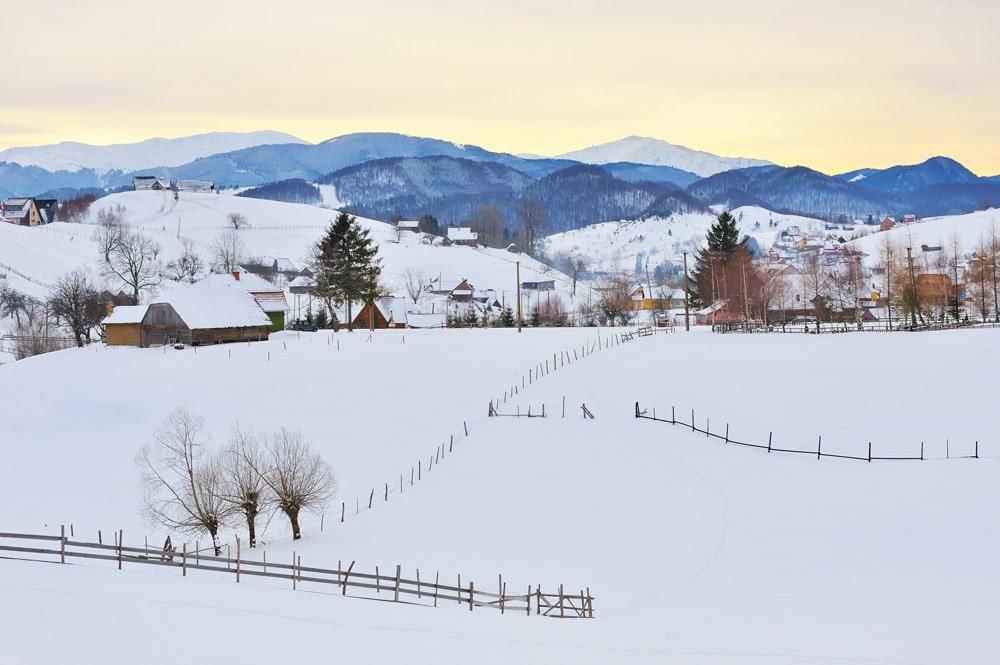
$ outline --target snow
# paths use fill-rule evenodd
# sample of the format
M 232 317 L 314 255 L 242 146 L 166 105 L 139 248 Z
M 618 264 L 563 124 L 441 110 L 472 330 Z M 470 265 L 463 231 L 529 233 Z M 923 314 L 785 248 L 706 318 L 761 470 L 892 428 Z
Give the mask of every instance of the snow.
M 70 141 L 52 145 L 10 148 L 0 152 L 0 160 L 28 166 L 37 166 L 53 172 L 60 170 L 75 172 L 87 168 L 103 173 L 113 170 L 128 172 L 157 167 L 170 167 L 183 165 L 202 157 L 260 145 L 296 143 L 306 143 L 296 137 L 276 131 L 242 132 L 216 132 L 171 139 L 163 138 L 152 138 L 137 143 L 96 146 Z
M 271 321 L 252 295 L 240 288 L 229 284 L 211 285 L 193 284 L 170 289 L 154 299 L 153 303 L 169 303 L 190 329 L 211 329 L 239 327 L 271 326 Z
M 704 177 L 725 171 L 756 166 L 772 165 L 772 163 L 764 160 L 743 158 L 727 158 L 673 144 L 659 139 L 635 136 L 631 136 L 623 139 L 559 155 L 558 158 L 574 160 L 590 164 L 604 164 L 622 162 L 674 167 Z
M 311 246 L 321 237 L 337 214 L 335 210 L 302 204 L 284 203 L 217 194 L 181 193 L 176 201 L 172 192 L 139 191 L 112 195 L 98 200 L 91 208 L 90 221 L 95 221 L 99 210 L 124 206 L 129 223 L 162 245 L 161 259 L 166 263 L 182 253 L 182 238 L 192 238 L 197 250 L 207 262 L 212 241 L 229 227 L 226 217 L 231 211 L 245 214 L 251 226 L 240 230 L 250 256 L 282 256 L 302 265 L 307 264 Z M 571 281 L 566 276 L 529 257 L 497 249 L 433 245 L 421 234 L 406 233 L 400 239 L 394 226 L 360 217 L 359 222 L 378 244 L 383 267 L 382 281 L 396 295 L 404 294 L 407 270 L 413 268 L 423 273 L 425 280 L 439 280 L 444 284 L 456 284 L 467 278 L 477 289 L 493 288 L 509 303 L 516 288 L 516 263 L 520 260 L 522 281 L 555 280 L 558 294 L 571 306 Z M 57 223 L 32 228 L 0 223 L 0 272 L 6 272 L 10 286 L 36 298 L 47 299 L 51 286 L 64 272 L 78 268 L 87 268 L 98 282 L 103 258 L 92 238 L 93 225 Z M 301 296 L 296 317 L 306 314 L 307 298 Z M 120 285 L 107 283 L 115 291 Z
M 103 324 L 128 324 L 141 323 L 145 315 L 148 308 L 147 306 L 134 306 L 120 305 L 115 307 L 112 313 L 103 320 Z
M 597 619 L 558 621 L 454 607 L 420 608 L 346 598 L 304 584 L 299 592 L 255 580 L 200 576 L 95 562 L 64 566 L 0 560 L 0 630 L 4 659 L 13 662 L 80 660 L 327 662 L 333 655 L 348 662 L 667 662 L 771 665 L 775 663 L 995 663 L 1000 653 L 992 628 L 1000 585 L 995 559 L 1000 442 L 992 435 L 993 381 L 1000 368 L 1000 330 L 963 330 L 913 334 L 761 335 L 663 334 L 604 349 L 532 382 L 500 411 L 547 404 L 552 418 L 485 418 L 486 406 L 539 361 L 608 337 L 609 329 L 526 330 L 520 335 L 511 330 L 385 331 L 336 335 L 340 351 L 321 334 L 280 334 L 267 342 L 184 350 L 76 348 L 0 367 L 0 427 L 8 444 L 0 479 L 3 530 L 58 532 L 58 524 L 74 522 L 78 538 L 123 527 L 127 541 L 141 541 L 132 455 L 179 401 L 205 416 L 214 441 L 222 441 L 234 420 L 262 429 L 286 425 L 301 429 L 337 468 L 347 502 L 395 479 L 456 434 L 456 449 L 414 485 L 341 524 L 328 518 L 323 532 L 311 521 L 304 541 L 288 543 L 276 518 L 265 536 L 269 561 L 300 555 L 305 566 L 357 560 L 359 568 L 419 568 L 493 587 L 499 572 L 512 586 L 590 586 Z M 634 418 L 634 402 L 663 416 L 672 406 L 740 439 L 809 447 L 822 435 L 824 451 L 912 452 L 923 441 L 931 461 L 866 463 L 774 453 L 732 446 L 674 426 Z M 977 439 L 984 459 L 937 459 L 968 452 Z M 578 417 L 584 402 L 597 419 Z M 558 417 L 564 395 L 568 417 Z
M 994 225 L 1000 230 L 1000 210 L 992 209 L 961 215 L 923 219 L 911 224 L 898 224 L 890 231 L 873 233 L 849 244 L 868 255 L 866 262 L 873 266 L 878 262 L 880 253 L 879 246 L 888 238 L 902 248 L 911 247 L 915 257 L 919 256 L 921 245 L 944 248 L 950 250 L 952 237 L 958 237 L 963 254 L 970 255 L 975 251 L 980 238 L 989 233 L 990 226 Z
M 589 258 L 589 270 L 612 272 L 644 272 L 647 257 L 650 271 L 664 261 L 681 261 L 683 252 L 694 252 L 703 244 L 707 233 L 716 216 L 709 213 L 676 214 L 668 219 L 657 218 L 600 223 L 575 230 L 552 235 L 542 239 L 544 251 L 550 256 L 579 254 Z M 764 251 L 772 245 L 781 232 L 796 225 L 802 230 L 822 231 L 824 223 L 820 220 L 798 216 L 775 213 L 760 207 L 746 206 L 731 210 L 741 234 L 753 236 Z

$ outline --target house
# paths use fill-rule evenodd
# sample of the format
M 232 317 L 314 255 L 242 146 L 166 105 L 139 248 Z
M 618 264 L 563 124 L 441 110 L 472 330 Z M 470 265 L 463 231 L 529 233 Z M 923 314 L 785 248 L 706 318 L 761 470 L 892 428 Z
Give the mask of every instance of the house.
M 904 224 L 911 224 L 916 222 L 917 220 L 916 216 L 912 214 L 907 214 L 909 215 L 904 215 L 902 222 Z
M 399 220 L 396 224 L 397 233 L 405 231 L 415 233 L 419 233 L 420 229 L 420 224 L 418 220 Z
M 162 178 L 157 176 L 147 175 L 133 176 L 133 187 L 135 191 L 145 191 L 149 190 L 158 191 L 165 191 L 171 188 L 169 179 Z
M 242 341 L 258 341 L 268 339 L 271 320 L 252 296 L 240 289 L 228 285 L 204 286 L 191 285 L 169 291 L 148 305 L 115 307 L 103 322 L 106 344 L 110 346 L 122 345 L 146 347 L 178 342 L 195 345 Z
M 178 180 L 176 183 L 176 190 L 179 192 L 210 192 L 214 191 L 214 181 L 188 180 Z
M 472 285 L 464 278 L 457 286 L 450 290 L 448 294 L 453 302 L 471 302 L 475 291 Z
M 354 302 L 351 307 L 352 327 L 360 329 L 371 329 L 404 328 L 407 326 L 406 298 L 390 296 L 384 296 L 371 303 Z M 335 312 L 339 321 L 343 324 L 347 319 L 347 306 L 340 306 Z
M 521 285 L 522 290 L 537 291 L 555 290 L 555 284 L 554 280 L 541 280 L 539 281 L 530 281 L 522 282 Z
M 0 213 L 5 221 L 14 224 L 25 226 L 35 226 L 52 223 L 56 220 L 58 209 L 58 201 L 54 199 L 38 199 L 31 197 L 20 197 L 6 199 L 0 206 Z
M 277 332 L 285 329 L 287 314 L 290 310 L 284 291 L 261 277 L 238 268 L 230 274 L 211 274 L 194 286 L 214 287 L 219 286 L 229 286 L 240 289 L 252 296 L 271 320 L 270 332 Z
M 889 231 L 896 225 L 893 219 L 887 216 L 881 222 L 879 226 L 880 231 Z
M 478 234 L 471 229 L 466 227 L 448 227 L 446 239 L 448 244 L 470 246 L 475 247 L 477 244 Z

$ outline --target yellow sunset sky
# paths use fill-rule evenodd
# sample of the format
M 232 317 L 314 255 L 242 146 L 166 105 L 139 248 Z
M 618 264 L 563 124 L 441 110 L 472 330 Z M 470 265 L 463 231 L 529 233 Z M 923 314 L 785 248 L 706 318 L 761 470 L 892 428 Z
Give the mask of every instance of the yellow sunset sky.
M 981 175 L 1000 174 L 1000 57 L 996 49 L 1000 3 L 985 0 L 751 1 L 722 0 L 672 1 L 609 0 L 480 2 L 439 0 L 177 2 L 1 0 L 0 21 L 5 27 L 27 25 L 45 28 L 7 49 L 0 37 L 0 148 L 75 140 L 99 145 L 216 131 L 279 130 L 313 142 L 356 131 L 394 131 L 481 145 L 487 149 L 552 155 L 633 135 L 651 136 L 723 155 L 761 158 L 787 165 L 802 164 L 830 173 L 861 167 L 913 163 L 941 153 L 955 158 Z

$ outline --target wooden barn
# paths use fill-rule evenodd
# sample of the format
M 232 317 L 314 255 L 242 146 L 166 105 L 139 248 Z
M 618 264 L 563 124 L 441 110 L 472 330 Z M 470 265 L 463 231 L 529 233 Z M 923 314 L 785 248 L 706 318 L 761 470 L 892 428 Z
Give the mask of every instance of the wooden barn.
M 252 296 L 238 288 L 227 286 L 208 287 L 182 287 L 162 295 L 157 301 L 145 306 L 118 306 L 104 321 L 105 339 L 108 345 L 124 345 L 146 347 L 180 342 L 192 345 L 267 340 L 272 321 Z
M 249 293 L 267 314 L 271 321 L 270 332 L 277 332 L 285 329 L 286 323 L 286 314 L 290 309 L 283 290 L 261 277 L 239 268 L 228 274 L 211 274 L 204 279 L 196 283 L 196 286 L 203 287 L 231 286 Z

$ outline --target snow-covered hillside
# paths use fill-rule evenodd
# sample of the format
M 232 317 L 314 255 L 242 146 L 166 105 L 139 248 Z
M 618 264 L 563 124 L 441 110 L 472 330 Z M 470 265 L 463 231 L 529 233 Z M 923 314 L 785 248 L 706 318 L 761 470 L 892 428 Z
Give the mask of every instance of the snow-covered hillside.
M 173 192 L 142 191 L 117 194 L 97 200 L 90 212 L 90 221 L 95 220 L 100 210 L 123 206 L 128 221 L 162 245 L 161 258 L 167 262 L 180 254 L 183 238 L 191 238 L 204 259 L 210 259 L 209 245 L 228 227 L 227 216 L 234 211 L 245 215 L 250 226 L 240 231 L 250 255 L 287 258 L 303 266 L 313 244 L 326 231 L 337 212 L 328 208 L 216 194 L 181 193 L 175 202 Z M 406 295 L 402 284 L 408 269 L 420 270 L 427 281 L 434 279 L 450 288 L 467 278 L 476 289 L 496 289 L 498 299 L 510 301 L 516 288 L 516 262 L 521 261 L 521 281 L 555 280 L 557 292 L 570 304 L 570 280 L 566 276 L 526 256 L 495 249 L 431 245 L 420 236 L 405 233 L 398 239 L 395 228 L 385 223 L 358 218 L 378 244 L 383 267 L 382 282 L 397 295 Z M 5 272 L 12 287 L 42 300 L 48 297 L 49 287 L 61 274 L 78 267 L 89 267 L 96 276 L 101 261 L 90 224 L 54 224 L 32 228 L 0 223 L 0 273 Z
M 570 159 L 591 164 L 604 164 L 622 162 L 667 166 L 676 168 L 705 177 L 728 170 L 767 165 L 772 162 L 757 159 L 721 157 L 710 153 L 672 144 L 664 140 L 645 137 L 631 136 L 623 139 L 559 155 L 559 158 Z
M 929 218 L 910 224 L 899 224 L 890 231 L 874 233 L 852 242 L 851 245 L 868 255 L 867 262 L 872 265 L 878 260 L 880 245 L 888 238 L 904 251 L 906 247 L 911 247 L 915 256 L 920 255 L 922 245 L 946 248 L 950 253 L 952 237 L 958 237 L 963 255 L 970 255 L 975 251 L 980 238 L 989 232 L 990 226 L 994 225 L 1000 236 L 1000 210 L 990 209 L 964 215 Z
M 169 663 L 183 660 L 320 663 L 335 657 L 352 662 L 708 663 L 729 665 L 852 663 L 993 664 L 1000 655 L 993 629 L 1000 579 L 995 563 L 1000 441 L 993 433 L 991 384 L 1000 368 L 999 330 L 887 335 L 713 335 L 703 331 L 642 338 L 595 353 L 531 383 L 504 411 L 545 403 L 555 417 L 565 395 L 568 417 L 485 419 L 487 404 L 546 356 L 607 337 L 608 329 L 526 330 L 385 331 L 339 335 L 340 352 L 322 334 L 281 334 L 268 342 L 191 350 L 76 348 L 0 367 L 0 423 L 6 442 L 0 487 L 3 528 L 58 533 L 60 523 L 73 523 L 77 539 L 123 527 L 126 541 L 142 543 L 133 455 L 178 402 L 205 416 L 214 440 L 223 439 L 233 421 L 264 429 L 283 424 L 303 430 L 339 471 L 343 500 L 395 480 L 470 422 L 470 436 L 419 482 L 356 516 L 310 525 L 304 541 L 281 541 L 279 528 L 265 538 L 268 561 L 291 561 L 293 549 L 307 566 L 357 561 L 357 569 L 421 569 L 495 589 L 498 572 L 509 585 L 588 586 L 595 599 L 595 620 L 559 621 L 444 605 L 435 609 L 358 600 L 303 581 L 297 593 L 254 578 L 180 576 L 176 570 L 88 561 L 69 566 L 0 560 L 0 626 L 4 656 L 12 662 L 88 661 Z M 824 451 L 862 452 L 871 440 L 877 454 L 915 454 L 923 441 L 928 457 L 970 454 L 977 439 L 983 459 L 863 463 L 741 448 L 633 416 L 635 401 L 663 417 L 672 407 L 741 439 L 810 448 L 821 434 Z M 786 368 L 722 382 L 716 367 L 744 368 L 749 358 Z M 597 419 L 578 417 L 584 401 Z
M 647 259 L 650 271 L 665 261 L 679 261 L 683 252 L 694 252 L 703 243 L 709 227 L 717 219 L 713 214 L 677 214 L 667 219 L 651 219 L 602 223 L 546 237 L 543 242 L 544 251 L 550 256 L 579 255 L 588 258 L 590 271 L 644 273 Z M 747 206 L 731 210 L 741 232 L 754 238 L 762 249 L 768 248 L 780 233 L 791 226 L 797 226 L 804 232 L 808 230 L 822 230 L 823 222 L 815 219 L 776 213 L 759 207 Z
M 155 167 L 181 166 L 198 158 L 260 145 L 295 143 L 306 143 L 296 137 L 276 131 L 242 132 L 215 132 L 173 139 L 153 138 L 136 143 L 97 146 L 68 141 L 52 145 L 10 148 L 0 152 L 0 160 L 28 166 L 37 166 L 52 172 L 62 170 L 74 172 L 87 167 L 101 173 L 114 170 L 127 172 Z

